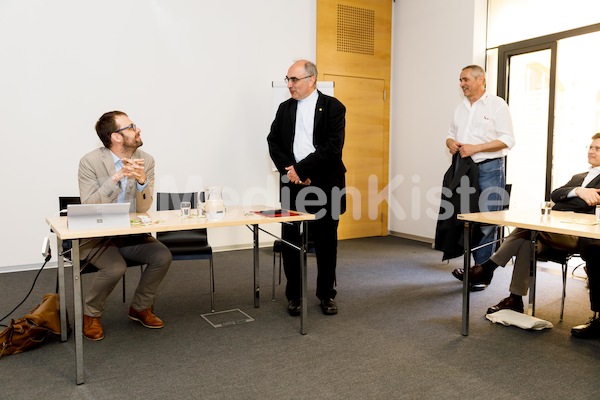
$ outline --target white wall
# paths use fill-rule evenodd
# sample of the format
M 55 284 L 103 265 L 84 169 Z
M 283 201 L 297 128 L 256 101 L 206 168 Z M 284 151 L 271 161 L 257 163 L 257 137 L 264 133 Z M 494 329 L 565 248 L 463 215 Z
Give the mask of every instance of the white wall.
M 271 80 L 282 80 L 293 60 L 300 58 L 314 59 L 316 52 L 316 0 L 236 0 L 220 1 L 198 0 L 109 0 L 95 1 L 69 0 L 1 0 L 0 6 L 0 127 L 3 149 L 0 159 L 0 210 L 4 211 L 0 237 L 0 267 L 40 264 L 42 238 L 49 233 L 44 217 L 57 213 L 59 195 L 78 195 L 77 170 L 80 156 L 101 145 L 94 131 L 94 123 L 102 113 L 116 109 L 124 111 L 142 128 L 143 149 L 153 155 L 157 162 L 156 189 L 164 191 L 197 191 L 210 184 L 224 186 L 229 204 L 274 203 L 277 199 L 276 180 L 272 172 L 266 139 L 273 116 Z M 244 228 L 208 232 L 214 247 L 251 243 L 250 232 Z
M 0 132 L 4 146 L 0 164 L 0 209 L 5 211 L 0 238 L 0 267 L 40 264 L 41 240 L 49 232 L 43 218 L 56 213 L 59 195 L 77 195 L 77 166 L 81 155 L 100 145 L 92 126 L 103 111 L 122 109 L 141 127 L 145 149 L 157 159 L 157 190 L 170 191 L 199 190 L 210 183 L 224 186 L 240 198 L 229 201 L 253 203 L 276 200 L 276 189 L 265 140 L 272 118 L 271 81 L 282 79 L 293 59 L 316 57 L 316 0 L 209 1 L 205 0 L 105 0 L 98 2 L 75 0 L 1 0 L 0 5 Z M 450 162 L 443 140 L 454 108 L 462 96 L 457 85 L 460 68 L 473 62 L 484 64 L 483 30 L 486 0 L 395 0 L 394 11 L 390 163 L 390 231 L 425 238 L 433 238 L 442 176 Z M 211 230 L 211 244 L 216 247 L 251 242 L 246 231 Z M 249 199 L 251 191 L 266 193 Z
M 440 189 L 443 174 L 450 165 L 451 159 L 444 142 L 454 109 L 463 97 L 459 87 L 459 75 L 462 67 L 474 63 L 484 66 L 485 58 L 485 38 L 486 0 L 397 0 L 394 4 L 393 37 L 393 56 L 391 98 L 390 181 L 390 206 L 389 229 L 394 233 L 427 239 L 433 239 L 439 207 Z

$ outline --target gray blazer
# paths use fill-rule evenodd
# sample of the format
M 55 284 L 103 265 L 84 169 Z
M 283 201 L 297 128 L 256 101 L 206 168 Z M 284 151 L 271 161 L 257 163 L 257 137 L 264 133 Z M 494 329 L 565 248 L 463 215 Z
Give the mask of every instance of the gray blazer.
M 82 204 L 86 204 L 115 203 L 122 190 L 125 190 L 125 201 L 131 204 L 130 212 L 146 212 L 151 206 L 153 201 L 154 183 L 154 169 L 155 163 L 152 156 L 138 149 L 134 153 L 132 158 L 141 158 L 145 160 L 145 169 L 148 183 L 146 187 L 143 191 L 137 191 L 135 179 L 128 179 L 127 184 L 125 188 L 121 188 L 113 182 L 112 177 L 116 171 L 111 151 L 107 148 L 101 147 L 87 154 L 80 159 L 78 176 L 80 197 Z

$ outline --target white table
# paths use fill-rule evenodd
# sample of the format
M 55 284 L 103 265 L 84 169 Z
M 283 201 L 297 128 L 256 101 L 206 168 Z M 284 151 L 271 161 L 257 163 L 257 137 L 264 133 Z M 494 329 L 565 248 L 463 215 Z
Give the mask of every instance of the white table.
M 195 216 L 185 219 L 179 217 L 180 210 L 170 211 L 153 211 L 145 213 L 130 214 L 130 220 L 136 221 L 138 215 L 145 215 L 151 218 L 153 223 L 149 225 L 141 225 L 133 224 L 129 227 L 119 229 L 69 230 L 67 224 L 67 217 L 56 216 L 45 218 L 48 224 L 57 237 L 57 247 L 59 255 L 63 252 L 62 241 L 67 240 L 72 240 L 72 251 L 71 258 L 73 262 L 72 274 L 73 282 L 74 326 L 76 362 L 76 381 L 78 385 L 84 383 L 84 368 L 82 339 L 82 303 L 79 244 L 81 239 L 148 233 L 237 226 L 245 225 L 251 228 L 253 233 L 254 277 L 254 306 L 259 308 L 259 230 L 274 236 L 259 227 L 259 225 L 277 223 L 296 223 L 301 224 L 302 242 L 300 247 L 284 241 L 288 245 L 298 249 L 302 274 L 302 304 L 300 324 L 300 334 L 306 334 L 307 303 L 306 298 L 306 242 L 307 232 L 306 225 L 307 221 L 316 219 L 314 215 L 305 213 L 293 213 L 295 215 L 267 217 L 251 212 L 261 210 L 273 209 L 276 207 L 256 206 L 228 207 L 223 219 L 212 221 L 202 217 Z M 61 341 L 67 341 L 67 328 L 65 286 L 64 257 L 58 256 L 58 267 L 61 326 Z
M 537 233 L 545 232 L 577 236 L 596 239 L 600 239 L 600 225 L 595 224 L 595 215 L 569 212 L 552 211 L 549 216 L 542 216 L 540 210 L 519 211 L 505 210 L 501 211 L 460 214 L 456 217 L 464 222 L 464 270 L 469 271 L 471 264 L 471 230 L 473 223 L 506 226 L 527 229 L 531 231 L 531 263 L 530 270 L 532 274 L 529 295 L 529 308 L 534 314 L 536 265 L 535 244 Z M 462 335 L 467 336 L 469 331 L 469 274 L 464 272 L 463 279 Z

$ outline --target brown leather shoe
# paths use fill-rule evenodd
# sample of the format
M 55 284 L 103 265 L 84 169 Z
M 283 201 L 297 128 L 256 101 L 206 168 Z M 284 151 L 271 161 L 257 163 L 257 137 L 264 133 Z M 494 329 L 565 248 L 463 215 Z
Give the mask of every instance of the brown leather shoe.
M 131 320 L 138 321 L 144 326 L 148 328 L 156 329 L 164 327 L 164 322 L 153 313 L 151 308 L 146 310 L 138 311 L 131 307 L 130 307 L 128 315 Z
M 488 308 L 487 313 L 488 314 L 494 313 L 503 309 L 509 309 L 523 314 L 524 308 L 523 302 L 521 297 L 514 297 L 510 296 L 503 299 L 496 305 L 492 307 Z
M 469 273 L 469 287 L 471 291 L 479 291 L 483 290 L 490 284 L 493 277 L 493 272 L 488 273 L 484 270 L 480 264 L 476 264 L 470 268 Z M 458 280 L 463 281 L 464 273 L 464 268 L 458 268 L 452 271 L 452 275 Z
M 102 326 L 100 322 L 100 317 L 93 317 L 85 315 L 83 317 L 83 334 L 85 338 L 94 341 L 98 341 L 104 338 L 103 330 Z

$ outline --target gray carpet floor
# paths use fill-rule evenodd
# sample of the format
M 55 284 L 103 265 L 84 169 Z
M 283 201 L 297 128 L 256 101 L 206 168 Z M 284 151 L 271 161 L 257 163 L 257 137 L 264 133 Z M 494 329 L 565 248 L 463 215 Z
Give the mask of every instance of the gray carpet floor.
M 600 341 L 571 338 L 570 327 L 586 321 L 591 314 L 584 281 L 569 278 L 564 322 L 559 322 L 561 278 L 549 268 L 538 273 L 536 316 L 554 323 L 554 329 L 531 331 L 494 324 L 484 318 L 485 310 L 507 295 L 512 267 L 500 268 L 486 291 L 471 294 L 470 336 L 460 335 L 462 286 L 449 272 L 462 264 L 462 259 L 441 262 L 441 254 L 426 244 L 396 237 L 345 240 L 339 243 L 338 291 L 339 315 L 323 316 L 314 297 L 315 259 L 309 255 L 309 294 L 307 335 L 299 335 L 299 319 L 287 315 L 283 284 L 276 288 L 276 301 L 271 301 L 272 252 L 261 248 L 261 308 L 253 308 L 251 249 L 215 253 L 217 310 L 241 309 L 255 321 L 214 328 L 200 316 L 210 312 L 207 262 L 175 261 L 163 284 L 154 310 L 166 323 L 165 329 L 149 330 L 127 318 L 128 304 L 122 303 L 120 284 L 109 298 L 103 319 L 106 338 L 99 342 L 84 341 L 85 385 L 75 385 L 74 341 L 51 340 L 31 352 L 0 358 L 0 399 L 464 399 L 597 399 L 600 392 Z M 18 304 L 30 288 L 36 271 L 0 274 L 0 314 L 4 314 Z M 56 269 L 42 272 L 30 298 L 10 317 L 19 318 L 40 301 L 44 293 L 55 292 Z M 127 294 L 130 298 L 139 277 L 139 270 L 131 267 L 127 274 Z M 84 293 L 93 275 L 83 276 Z

